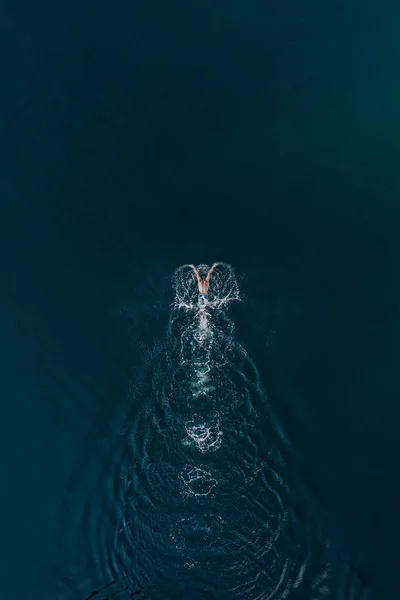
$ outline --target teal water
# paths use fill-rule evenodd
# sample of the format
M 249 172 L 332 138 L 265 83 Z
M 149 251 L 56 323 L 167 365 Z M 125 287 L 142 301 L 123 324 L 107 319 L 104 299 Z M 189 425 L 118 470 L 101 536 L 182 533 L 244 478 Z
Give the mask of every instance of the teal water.
M 259 3 L 93 4 L 42 3 L 30 6 L 7 2 L 1 5 L 2 123 L 0 174 L 2 407 L 1 432 L 1 516 L 2 550 L 0 596 L 12 600 L 76 600 L 132 597 L 152 599 L 257 598 L 396 598 L 399 484 L 397 474 L 399 312 L 398 167 L 398 11 L 369 3 L 263 5 Z M 235 294 L 228 306 L 212 306 L 206 326 L 197 316 L 194 285 L 182 265 L 210 263 L 216 260 L 224 264 L 215 280 L 215 299 L 234 281 Z

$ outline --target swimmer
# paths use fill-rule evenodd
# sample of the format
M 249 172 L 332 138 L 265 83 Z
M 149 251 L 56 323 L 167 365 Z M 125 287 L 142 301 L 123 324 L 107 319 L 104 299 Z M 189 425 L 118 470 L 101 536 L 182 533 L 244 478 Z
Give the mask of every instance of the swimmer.
M 193 270 L 197 280 L 198 284 L 199 296 L 198 302 L 200 310 L 204 310 L 204 309 L 208 303 L 208 293 L 209 283 L 212 272 L 218 263 L 214 263 L 209 270 L 205 278 L 203 278 L 200 274 L 197 268 L 192 264 L 189 265 Z

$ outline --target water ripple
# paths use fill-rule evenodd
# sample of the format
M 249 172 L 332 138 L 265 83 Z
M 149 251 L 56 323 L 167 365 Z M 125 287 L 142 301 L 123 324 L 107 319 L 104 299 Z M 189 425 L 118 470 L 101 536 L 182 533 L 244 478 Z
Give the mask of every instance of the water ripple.
M 152 600 L 161 599 L 258 600 L 339 598 L 363 599 L 362 588 L 337 583 L 350 578 L 345 559 L 338 560 L 339 549 L 329 542 L 309 494 L 287 466 L 290 445 L 271 410 L 256 366 L 247 352 L 236 339 L 234 325 L 227 310 L 231 302 L 239 299 L 239 291 L 232 267 L 221 263 L 214 271 L 207 310 L 198 309 L 196 284 L 190 268 L 182 267 L 174 274 L 175 299 L 165 343 L 159 343 L 132 384 L 132 404 L 114 454 L 111 479 L 102 472 L 93 473 L 85 504 L 75 515 L 75 532 L 89 537 L 98 576 L 127 577 L 131 583 L 138 582 Z

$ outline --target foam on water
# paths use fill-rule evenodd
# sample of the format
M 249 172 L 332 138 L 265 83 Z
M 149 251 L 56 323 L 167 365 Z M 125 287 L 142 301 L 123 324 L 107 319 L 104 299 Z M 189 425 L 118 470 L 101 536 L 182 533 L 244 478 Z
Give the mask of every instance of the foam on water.
M 213 452 L 219 449 L 222 443 L 223 433 L 218 422 L 214 424 L 209 424 L 199 423 L 186 427 L 187 438 L 185 439 L 184 443 L 189 444 L 193 444 L 200 452 L 204 453 Z

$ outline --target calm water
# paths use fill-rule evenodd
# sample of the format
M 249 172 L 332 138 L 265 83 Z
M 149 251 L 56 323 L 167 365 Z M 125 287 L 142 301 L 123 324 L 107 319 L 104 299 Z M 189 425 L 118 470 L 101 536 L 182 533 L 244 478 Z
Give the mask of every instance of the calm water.
M 365 600 L 396 597 L 400 491 L 398 473 L 399 376 L 399 146 L 400 130 L 398 86 L 400 13 L 371 2 L 262 4 L 257 2 L 121 3 L 112 6 L 90 2 L 23 4 L 17 0 L 0 4 L 2 80 L 0 166 L 2 412 L 0 599 L 11 600 L 73 600 L 127 598 L 146 600 L 305 599 Z M 187 262 L 205 265 L 220 261 L 213 278 L 207 312 L 198 312 L 195 283 Z

